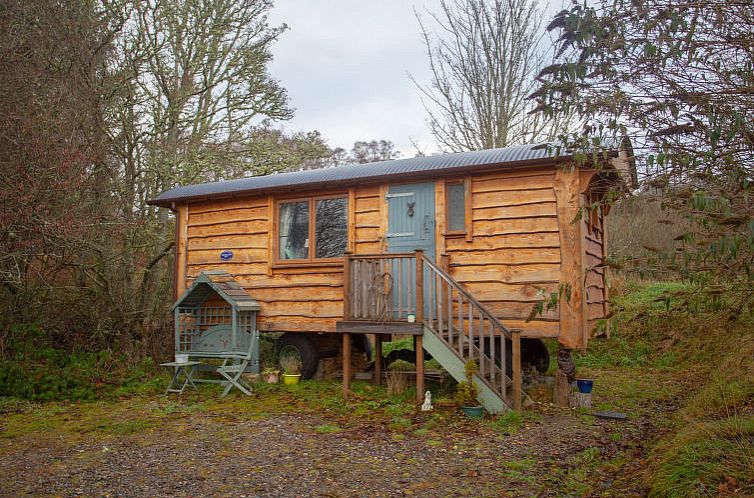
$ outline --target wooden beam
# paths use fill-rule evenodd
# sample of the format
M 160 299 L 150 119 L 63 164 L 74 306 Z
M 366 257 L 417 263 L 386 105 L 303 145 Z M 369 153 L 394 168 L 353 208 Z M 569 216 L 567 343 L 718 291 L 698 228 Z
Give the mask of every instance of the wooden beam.
M 424 365 L 423 342 L 423 335 L 418 335 L 414 337 L 415 360 L 416 364 L 416 399 L 418 402 L 422 402 L 424 398 L 424 392 L 425 388 L 424 379 Z
M 420 324 L 423 323 L 424 317 L 424 289 L 423 266 L 423 250 L 418 248 L 415 252 L 416 274 L 416 322 Z
M 277 214 L 275 211 L 275 204 L 273 195 L 268 195 L 267 198 L 268 222 L 267 253 L 267 276 L 273 276 L 273 264 L 276 259 L 276 255 L 274 253 L 274 249 L 276 246 L 275 242 L 277 218 Z
M 356 229 L 356 195 L 355 188 L 351 187 L 348 192 L 348 200 L 347 213 L 348 221 L 347 225 L 348 229 L 347 242 L 347 250 L 351 252 L 355 251 Z
M 521 338 L 521 329 L 511 329 L 512 337 L 512 355 L 513 387 L 513 406 L 516 411 L 521 411 L 522 384 L 521 346 L 520 338 Z
M 350 252 L 344 252 L 344 259 L 343 282 L 343 316 L 344 320 L 348 320 L 352 317 L 351 294 L 351 266 L 352 264 Z
M 378 386 L 382 384 L 382 371 L 383 367 L 382 348 L 382 343 L 383 335 L 374 335 L 375 343 L 375 352 L 374 369 L 374 373 L 375 377 L 374 382 Z
M 436 250 L 435 254 L 441 254 L 445 252 L 445 238 L 444 234 L 446 230 L 445 185 L 445 179 L 439 179 L 435 181 L 435 238 Z
M 379 208 L 380 224 L 381 252 L 387 252 L 387 239 L 385 235 L 388 231 L 389 218 L 387 196 L 389 189 L 388 184 L 383 182 L 379 187 Z
M 568 349 L 586 348 L 585 294 L 583 289 L 584 269 L 582 242 L 583 236 L 582 231 L 583 223 L 581 219 L 581 194 L 580 175 L 577 168 L 568 169 L 568 165 L 564 165 L 556 170 L 554 185 L 556 195 L 561 255 L 561 278 L 560 283 L 564 291 L 559 299 L 560 319 L 560 330 L 559 341 L 562 346 Z
M 370 334 L 389 335 L 393 334 L 398 335 L 419 335 L 423 333 L 422 324 L 418 323 L 398 322 L 380 322 L 358 321 L 340 321 L 336 323 L 336 331 L 340 333 L 357 333 Z
M 176 251 L 174 294 L 175 300 L 182 296 L 186 289 L 187 259 L 187 236 L 189 212 L 188 205 L 181 205 L 177 207 L 176 222 L 176 239 L 175 243 Z
M 342 335 L 342 353 L 343 391 L 343 396 L 348 397 L 350 393 L 351 369 L 351 338 L 350 334 L 346 333 Z
M 464 184 L 465 220 L 464 224 L 466 232 L 465 239 L 468 243 L 473 241 L 473 215 L 472 192 L 472 181 L 470 176 L 464 177 Z

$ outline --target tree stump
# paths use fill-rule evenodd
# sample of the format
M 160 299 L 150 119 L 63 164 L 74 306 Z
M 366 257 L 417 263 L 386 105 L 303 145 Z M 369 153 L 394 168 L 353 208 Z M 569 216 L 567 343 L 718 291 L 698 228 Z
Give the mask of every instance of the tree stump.
M 570 406 L 573 408 L 592 408 L 592 398 L 591 393 L 584 393 L 576 392 L 571 394 L 570 399 Z
M 555 374 L 555 379 L 553 391 L 553 401 L 556 406 L 561 407 L 569 407 L 569 399 L 571 392 L 571 385 L 568 379 L 568 375 L 564 371 L 559 368 Z

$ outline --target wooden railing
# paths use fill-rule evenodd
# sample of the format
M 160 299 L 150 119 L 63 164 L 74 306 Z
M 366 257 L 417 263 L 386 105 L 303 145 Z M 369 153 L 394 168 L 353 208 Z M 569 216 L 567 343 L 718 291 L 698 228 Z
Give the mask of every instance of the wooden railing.
M 378 322 L 415 322 L 424 324 L 464 361 L 474 360 L 477 364 L 479 377 L 509 405 L 519 409 L 521 397 L 520 331 L 506 327 L 470 293 L 432 260 L 424 256 L 423 251 L 418 250 L 412 253 L 372 254 L 346 254 L 344 270 L 344 320 Z M 506 339 L 511 341 L 512 380 L 506 373 L 509 359 Z
M 521 390 L 520 331 L 516 329 L 508 329 L 472 295 L 434 262 L 427 258 L 423 258 L 423 272 L 422 278 L 427 289 L 427 295 L 431 296 L 427 314 L 424 318 L 424 324 L 429 328 L 465 361 L 474 360 L 478 366 L 478 374 L 508 405 L 520 410 Z M 512 381 L 507 374 L 508 355 L 506 339 L 510 340 L 512 345 L 511 358 Z M 513 389 L 513 394 L 508 392 L 509 384 Z
M 410 315 L 417 323 L 421 323 L 421 315 L 423 291 L 416 277 L 417 268 L 421 268 L 421 252 L 413 253 L 372 254 L 346 254 L 344 270 L 344 320 L 351 321 L 394 322 L 410 322 Z

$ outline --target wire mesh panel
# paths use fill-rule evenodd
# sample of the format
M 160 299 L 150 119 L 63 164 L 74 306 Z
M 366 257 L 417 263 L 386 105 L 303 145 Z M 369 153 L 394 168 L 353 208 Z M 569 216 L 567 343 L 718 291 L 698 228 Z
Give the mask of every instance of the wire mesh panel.
M 256 330 L 256 311 L 235 311 L 231 306 L 198 306 L 194 307 L 180 307 L 176 309 L 176 352 L 195 355 L 229 353 L 246 353 L 250 350 Z

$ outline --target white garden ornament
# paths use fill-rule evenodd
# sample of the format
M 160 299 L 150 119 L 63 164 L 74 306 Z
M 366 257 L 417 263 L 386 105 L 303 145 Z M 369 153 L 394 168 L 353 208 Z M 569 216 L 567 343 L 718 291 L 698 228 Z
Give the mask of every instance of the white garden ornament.
M 431 400 L 431 393 L 428 389 L 425 393 L 425 396 L 424 401 L 421 407 L 422 412 L 423 411 L 429 411 L 433 410 L 433 408 Z

